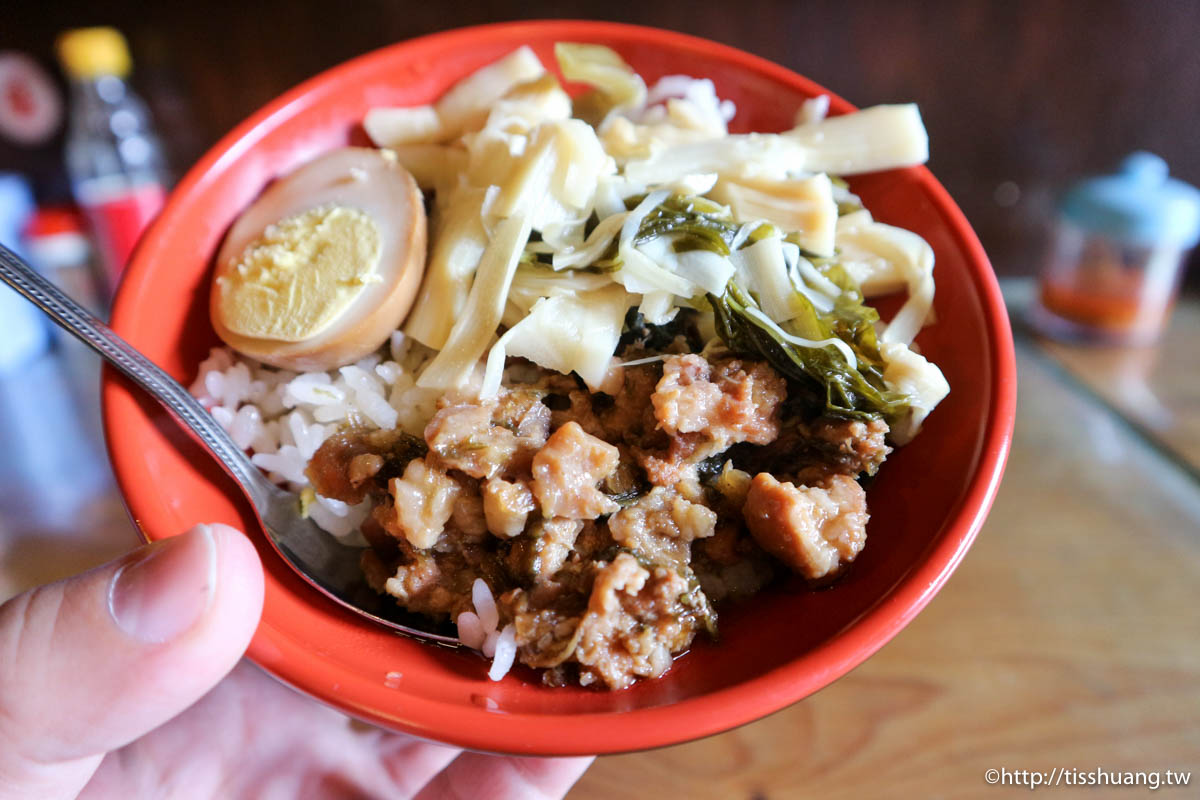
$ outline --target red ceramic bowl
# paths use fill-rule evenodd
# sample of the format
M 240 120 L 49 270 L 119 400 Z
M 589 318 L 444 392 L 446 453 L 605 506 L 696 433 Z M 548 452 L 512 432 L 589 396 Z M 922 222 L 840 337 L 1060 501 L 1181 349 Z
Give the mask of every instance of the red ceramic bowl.
M 994 497 L 1010 443 L 1015 397 L 1014 355 L 1007 316 L 989 262 L 963 215 L 926 168 L 865 175 L 850 182 L 878 219 L 914 230 L 929 240 L 937 256 L 936 322 L 918 340 L 924 352 L 941 367 L 953 389 L 913 444 L 892 455 L 868 493 L 872 516 L 867 547 L 845 578 L 824 592 L 782 585 L 722 614 L 720 644 L 698 640 L 665 677 L 618 692 L 543 688 L 533 672 L 517 668 L 499 683 L 488 682 L 481 657 L 398 637 L 334 605 L 293 574 L 270 547 L 238 489 L 161 408 L 108 371 L 104 382 L 105 421 L 113 465 L 132 517 L 148 540 L 171 536 L 199 521 L 222 521 L 249 531 L 266 568 L 265 611 L 248 656 L 281 680 L 358 718 L 423 737 L 475 749 L 527 754 L 609 753 L 674 744 L 729 729 L 783 708 L 832 682 L 871 655 L 908 623 L 946 581 L 977 533 Z M 550 65 L 555 41 L 590 41 L 612 46 L 650 81 L 669 73 L 710 77 L 720 95 L 737 103 L 736 131 L 786 129 L 801 100 L 825 91 L 799 75 L 747 53 L 677 33 L 606 23 L 556 21 L 496 25 L 453 31 L 409 41 L 363 56 L 308 81 L 264 108 L 229 134 L 189 172 L 141 243 L 120 287 L 113 316 L 115 330 L 181 381 L 189 383 L 210 346 L 218 344 L 207 317 L 210 265 L 228 226 L 269 181 L 328 148 L 363 139 L 359 122 L 371 106 L 428 103 L 464 75 L 527 43 Z M 835 96 L 834 114 L 852 107 Z

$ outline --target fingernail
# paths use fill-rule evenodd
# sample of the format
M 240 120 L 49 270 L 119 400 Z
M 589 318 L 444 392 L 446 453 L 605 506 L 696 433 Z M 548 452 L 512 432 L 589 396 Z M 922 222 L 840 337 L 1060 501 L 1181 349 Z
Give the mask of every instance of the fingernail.
M 114 577 L 109 589 L 109 611 L 117 626 L 132 638 L 147 643 L 161 643 L 174 639 L 192 627 L 208 609 L 215 586 L 216 570 L 216 547 L 211 529 L 206 525 L 198 525 L 185 533 L 158 542 L 148 547 L 135 559 L 122 566 Z

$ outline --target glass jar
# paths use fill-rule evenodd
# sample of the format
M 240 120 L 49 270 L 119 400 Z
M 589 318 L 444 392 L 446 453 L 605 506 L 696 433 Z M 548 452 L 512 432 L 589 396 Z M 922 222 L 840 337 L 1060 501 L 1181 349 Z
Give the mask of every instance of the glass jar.
M 1039 296 L 1031 320 L 1042 333 L 1057 338 L 1123 344 L 1149 344 L 1156 340 L 1168 320 L 1180 282 L 1185 256 L 1200 236 L 1200 191 L 1168 176 L 1166 163 L 1158 157 L 1141 151 L 1126 158 L 1117 174 L 1086 179 L 1073 187 L 1063 197 L 1050 251 L 1039 281 Z

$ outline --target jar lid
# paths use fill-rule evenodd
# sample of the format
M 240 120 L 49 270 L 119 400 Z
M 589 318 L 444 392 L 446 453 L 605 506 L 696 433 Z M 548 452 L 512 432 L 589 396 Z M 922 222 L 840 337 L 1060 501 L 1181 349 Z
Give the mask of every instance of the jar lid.
M 1194 246 L 1200 238 L 1200 191 L 1187 183 L 1168 177 L 1168 166 L 1164 160 L 1151 153 L 1140 151 L 1125 157 L 1117 174 L 1088 178 L 1074 185 L 1064 196 L 1060 204 L 1060 211 L 1066 219 L 1085 229 L 1106 234 L 1118 239 L 1142 245 L 1171 245 L 1187 248 Z

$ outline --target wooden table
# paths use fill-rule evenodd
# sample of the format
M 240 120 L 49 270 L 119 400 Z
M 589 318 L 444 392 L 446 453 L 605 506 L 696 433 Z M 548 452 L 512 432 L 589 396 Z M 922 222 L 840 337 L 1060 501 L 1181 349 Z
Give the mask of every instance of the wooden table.
M 846 798 L 904 797 L 989 798 L 1028 794 L 1028 788 L 985 784 L 986 770 L 1179 770 L 1195 772 L 1190 788 L 1161 788 L 1161 797 L 1200 797 L 1200 487 L 1188 473 L 1138 436 L 1129 425 L 1068 379 L 1032 341 L 1019 343 L 1019 402 L 1014 443 L 1005 478 L 989 519 L 972 550 L 948 584 L 913 623 L 866 663 L 827 689 L 764 720 L 722 735 L 663 750 L 599 759 L 570 795 L 571 800 L 610 798 Z M 1146 787 L 1042 788 L 1057 797 L 1141 796 Z M 1195 396 L 1200 384 L 1195 355 L 1181 387 Z
M 1067 344 L 1042 340 L 1038 344 L 1074 378 L 1115 408 L 1150 438 L 1200 476 L 1200 339 L 1200 298 L 1192 297 L 1179 304 L 1160 341 L 1154 347 L 1093 347 Z

